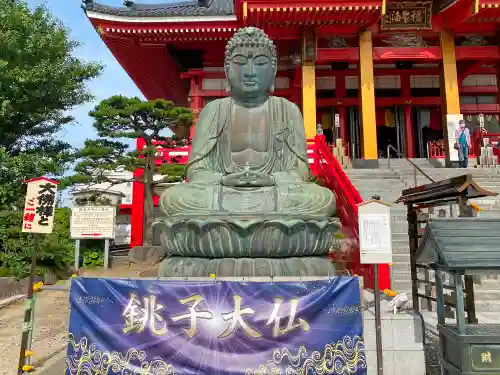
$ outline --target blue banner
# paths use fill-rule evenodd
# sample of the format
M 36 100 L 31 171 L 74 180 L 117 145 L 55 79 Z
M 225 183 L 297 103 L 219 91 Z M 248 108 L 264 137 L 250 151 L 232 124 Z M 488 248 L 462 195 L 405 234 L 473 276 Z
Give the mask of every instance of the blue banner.
M 70 301 L 71 307 L 66 375 L 129 375 L 207 375 L 322 374 L 365 375 L 367 370 L 362 331 L 359 279 L 352 277 L 338 277 L 330 280 L 307 282 L 245 282 L 211 281 L 202 282 L 76 278 L 71 282 Z

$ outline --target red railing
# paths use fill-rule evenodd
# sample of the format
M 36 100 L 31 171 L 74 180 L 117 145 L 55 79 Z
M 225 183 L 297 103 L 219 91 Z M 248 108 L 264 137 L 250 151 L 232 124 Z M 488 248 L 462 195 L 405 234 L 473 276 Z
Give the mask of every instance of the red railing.
M 496 143 L 500 138 L 500 133 L 487 133 L 483 132 L 481 135 L 481 131 L 478 129 L 472 133 L 471 147 L 469 149 L 469 158 L 475 158 L 481 156 L 481 147 L 482 139 L 489 138 L 491 142 Z M 435 141 L 429 141 L 427 145 L 428 157 L 432 159 L 441 159 L 445 157 L 444 146 L 444 140 L 437 140 Z
M 374 287 L 373 266 L 360 264 L 359 244 L 358 227 L 359 229 L 358 216 L 358 206 L 363 200 L 361 196 L 349 179 L 345 173 L 341 165 L 333 155 L 325 140 L 323 135 L 317 135 L 314 141 L 314 164 L 311 170 L 317 174 L 327 188 L 331 189 L 336 195 L 337 214 L 341 222 L 344 233 L 351 241 L 346 253 L 342 255 L 342 259 L 337 255 L 333 255 L 335 260 L 345 262 L 348 270 L 353 274 L 357 274 L 363 276 L 365 281 L 365 287 L 373 289 Z M 382 290 L 390 288 L 390 276 L 389 265 L 379 265 L 379 288 Z
M 440 159 L 444 158 L 445 154 L 444 149 L 444 141 L 442 140 L 439 140 L 435 141 L 429 141 L 427 145 L 428 154 L 428 158 L 433 159 Z M 476 149 L 474 141 L 469 149 L 469 158 L 474 158 L 477 156 Z

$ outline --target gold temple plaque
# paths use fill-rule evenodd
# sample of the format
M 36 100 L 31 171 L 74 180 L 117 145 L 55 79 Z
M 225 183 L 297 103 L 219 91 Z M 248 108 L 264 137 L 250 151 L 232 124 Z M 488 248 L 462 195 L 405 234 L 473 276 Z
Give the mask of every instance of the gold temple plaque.
M 382 30 L 420 29 L 431 29 L 432 1 L 430 0 L 424 1 L 392 1 L 387 4 L 386 13 L 382 18 L 382 22 L 381 26 Z

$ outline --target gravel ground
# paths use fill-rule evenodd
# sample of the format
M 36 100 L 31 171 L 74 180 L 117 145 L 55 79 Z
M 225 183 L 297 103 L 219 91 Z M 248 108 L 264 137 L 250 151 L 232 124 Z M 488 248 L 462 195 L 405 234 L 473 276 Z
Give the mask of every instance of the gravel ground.
M 34 356 L 33 361 L 37 369 L 36 373 L 42 375 L 64 375 L 64 359 L 66 348 L 68 329 L 69 309 L 67 292 L 43 291 L 37 295 L 35 311 L 35 321 L 33 341 Z M 24 315 L 25 302 L 23 301 L 0 309 L 0 375 L 15 375 L 19 358 L 20 345 Z M 119 266 L 106 272 L 100 270 L 81 272 L 85 276 L 126 277 L 136 277 L 145 271 L 144 267 L 131 265 L 131 267 L 125 266 Z
M 68 329 L 68 294 L 65 292 L 42 292 L 37 295 L 35 314 L 36 317 L 33 341 L 34 356 L 33 358 L 35 363 L 43 363 L 60 352 L 64 353 Z M 19 358 L 20 345 L 24 314 L 25 303 L 23 302 L 11 305 L 0 310 L 0 353 L 0 374 L 5 375 L 11 375 L 16 374 L 17 365 Z

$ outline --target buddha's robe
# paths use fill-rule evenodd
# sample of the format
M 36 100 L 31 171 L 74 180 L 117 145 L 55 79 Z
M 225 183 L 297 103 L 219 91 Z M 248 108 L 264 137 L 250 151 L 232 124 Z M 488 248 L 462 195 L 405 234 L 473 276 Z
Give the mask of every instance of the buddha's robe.
M 309 169 L 305 133 L 302 116 L 296 105 L 283 98 L 277 97 L 270 97 L 262 111 L 267 129 L 267 151 L 253 152 L 259 156 L 246 159 L 246 164 L 241 163 L 241 153 L 233 152 L 231 138 L 234 134 L 231 129 L 235 120 L 234 101 L 230 97 L 210 102 L 202 111 L 198 119 L 189 159 L 186 169 L 187 183 L 175 185 L 164 191 L 161 197 L 161 207 L 169 215 L 224 214 L 240 214 L 278 213 L 298 215 L 332 215 L 335 211 L 335 198 L 330 190 L 309 182 Z M 254 187 L 228 187 L 220 184 L 223 176 L 249 169 L 274 176 L 276 186 Z M 241 121 L 241 111 L 252 111 L 252 107 L 248 109 L 240 107 L 237 121 Z M 257 139 L 263 139 L 260 132 Z M 248 122 L 253 118 L 249 115 Z

